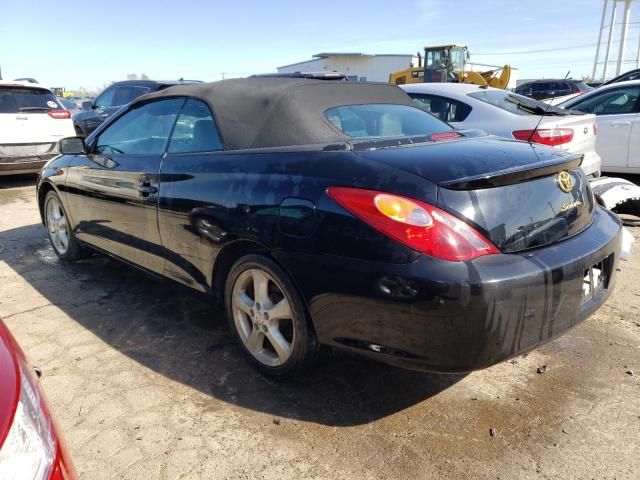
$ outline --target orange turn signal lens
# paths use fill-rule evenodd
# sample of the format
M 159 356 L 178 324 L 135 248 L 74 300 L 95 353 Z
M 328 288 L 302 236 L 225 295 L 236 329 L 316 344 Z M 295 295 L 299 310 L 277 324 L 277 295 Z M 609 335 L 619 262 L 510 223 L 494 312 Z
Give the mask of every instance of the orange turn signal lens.
M 374 199 L 374 203 L 378 211 L 390 219 L 409 225 L 423 227 L 428 227 L 434 222 L 428 212 L 417 204 L 405 198 L 387 194 L 377 194 Z

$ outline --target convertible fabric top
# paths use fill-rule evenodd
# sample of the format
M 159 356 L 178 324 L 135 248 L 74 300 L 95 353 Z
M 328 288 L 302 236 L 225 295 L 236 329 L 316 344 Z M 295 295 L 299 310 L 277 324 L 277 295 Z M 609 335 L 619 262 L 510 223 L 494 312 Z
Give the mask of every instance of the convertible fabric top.
M 138 98 L 133 104 L 143 103 L 153 99 L 186 96 L 198 98 L 208 104 L 214 114 L 226 150 L 336 143 L 350 139 L 332 125 L 323 113 L 334 106 L 362 104 L 397 104 L 416 107 L 409 96 L 398 87 L 381 83 L 366 83 L 269 77 L 250 77 L 241 79 L 232 79 L 209 83 L 173 86 Z

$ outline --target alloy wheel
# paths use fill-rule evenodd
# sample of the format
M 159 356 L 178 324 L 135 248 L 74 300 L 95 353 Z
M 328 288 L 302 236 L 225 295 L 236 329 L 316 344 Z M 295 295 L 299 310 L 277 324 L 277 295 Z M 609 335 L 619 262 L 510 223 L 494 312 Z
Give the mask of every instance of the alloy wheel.
M 46 222 L 49 236 L 54 247 L 59 254 L 64 255 L 67 251 L 69 247 L 69 231 L 67 221 L 62 207 L 59 200 L 54 196 L 48 198 L 45 206 Z
M 291 305 L 282 288 L 271 275 L 261 269 L 251 268 L 239 275 L 233 287 L 232 296 L 232 307 L 234 323 L 240 338 L 247 350 L 261 363 L 267 366 L 274 367 L 280 366 L 288 360 L 292 353 L 295 340 L 295 330 Z

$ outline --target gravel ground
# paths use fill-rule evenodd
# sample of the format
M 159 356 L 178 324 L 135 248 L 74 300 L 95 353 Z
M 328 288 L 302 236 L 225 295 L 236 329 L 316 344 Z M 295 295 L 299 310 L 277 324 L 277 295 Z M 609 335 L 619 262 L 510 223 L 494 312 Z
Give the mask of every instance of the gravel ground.
M 46 240 L 34 200 L 33 179 L 0 179 L 0 242 L 5 248 L 0 255 L 0 313 L 33 363 L 44 371 L 42 383 L 65 435 L 81 479 L 296 479 L 505 478 L 640 479 L 640 242 L 635 243 L 632 261 L 623 263 L 614 294 L 596 314 L 564 336 L 527 355 L 470 375 L 450 376 L 409 372 L 340 354 L 326 353 L 319 367 L 306 378 L 283 382 L 270 381 L 251 370 L 230 340 L 221 314 L 197 297 L 99 255 L 71 265 L 58 262 Z M 633 235 L 640 238 L 640 228 L 633 228 Z M 536 373 L 545 364 L 547 371 Z

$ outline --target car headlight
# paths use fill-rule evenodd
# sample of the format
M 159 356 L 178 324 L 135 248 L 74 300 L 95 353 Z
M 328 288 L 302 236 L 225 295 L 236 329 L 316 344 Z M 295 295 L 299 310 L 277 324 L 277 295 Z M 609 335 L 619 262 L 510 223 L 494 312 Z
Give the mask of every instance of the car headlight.
M 49 479 L 56 453 L 57 443 L 54 436 L 52 420 L 44 407 L 44 402 L 40 395 L 32 377 L 23 362 L 19 360 L 20 368 L 20 396 L 9 433 L 0 449 L 0 480 L 45 480 Z

